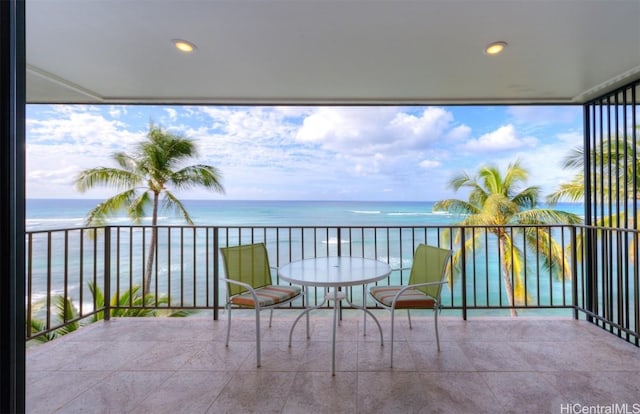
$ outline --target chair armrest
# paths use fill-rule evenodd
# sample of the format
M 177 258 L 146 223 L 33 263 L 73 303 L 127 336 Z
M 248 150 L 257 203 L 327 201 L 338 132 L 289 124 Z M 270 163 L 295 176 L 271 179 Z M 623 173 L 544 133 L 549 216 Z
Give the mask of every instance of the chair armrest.
M 220 279 L 224 282 L 225 282 L 241 286 L 245 288 L 250 291 L 255 291 L 255 289 L 250 285 L 246 283 L 237 281 L 232 279 L 222 278 Z
M 422 283 L 409 285 L 408 284 L 407 288 L 412 288 L 428 286 L 433 286 L 442 284 L 446 284 L 448 282 L 445 280 L 441 280 L 443 281 L 429 282 Z
M 258 307 L 259 307 L 258 303 L 258 298 L 255 289 L 250 285 L 246 283 L 237 281 L 232 279 L 222 278 L 221 280 L 228 283 L 238 285 L 243 287 L 249 291 L 252 295 L 257 308 Z M 231 296 L 226 296 L 229 298 Z M 227 295 L 228 295 L 228 291 L 227 290 Z
M 395 308 L 396 304 L 397 301 L 402 294 L 407 290 L 413 288 L 438 285 L 445 284 L 448 282 L 444 280 L 443 281 L 429 282 L 422 283 L 409 285 L 405 286 L 397 292 L 392 301 L 392 305 L 391 306 Z M 435 300 L 439 302 L 439 299 L 435 298 L 432 298 Z

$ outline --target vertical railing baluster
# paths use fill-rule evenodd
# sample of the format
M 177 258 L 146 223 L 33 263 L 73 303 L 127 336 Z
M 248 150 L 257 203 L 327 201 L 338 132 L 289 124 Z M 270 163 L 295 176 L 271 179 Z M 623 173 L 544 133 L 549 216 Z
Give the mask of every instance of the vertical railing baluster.
M 218 255 L 219 247 L 219 228 L 214 226 L 213 231 L 213 296 L 214 294 L 213 301 L 213 316 L 214 320 L 218 320 L 219 296 L 219 253 Z M 228 243 L 228 233 L 227 235 L 227 245 Z
M 84 299 L 83 301 L 84 295 L 83 296 L 84 288 L 84 242 L 85 228 L 80 229 L 79 248 L 79 257 L 80 255 L 79 262 L 79 311 L 80 315 L 84 315 Z
M 172 297 L 172 272 L 171 268 L 173 263 L 172 259 L 171 238 L 172 237 L 171 230 L 172 230 L 169 226 L 167 229 L 167 299 L 168 303 L 171 303 Z M 182 261 L 182 243 L 181 241 L 180 252 L 181 257 L 179 261 Z M 155 299 L 157 307 L 158 296 L 156 293 Z M 156 264 L 156 269 L 158 266 L 157 260 L 158 261 L 159 257 L 157 255 Z
M 69 234 L 68 230 L 64 230 L 64 238 L 63 271 L 63 289 L 64 293 L 63 302 L 63 323 L 66 324 L 67 322 L 67 316 L 69 309 L 67 308 L 68 304 L 69 294 L 68 288 L 69 282 L 69 271 L 68 267 L 69 257 Z
M 193 301 L 192 303 L 194 307 L 197 305 L 196 289 L 197 283 L 197 242 L 196 233 L 197 227 L 191 227 L 193 236 L 192 242 L 193 248 L 192 262 L 193 270 L 193 279 L 192 283 L 193 289 Z
M 33 233 L 27 233 L 27 252 L 25 252 L 26 260 L 26 271 L 27 279 L 26 281 L 27 285 L 26 289 L 27 293 L 27 300 L 26 323 L 26 335 L 27 339 L 31 338 L 32 334 L 32 330 L 33 302 Z
M 116 284 L 115 293 L 115 297 L 119 298 L 121 290 L 121 279 L 120 281 L 121 273 L 121 248 L 120 250 L 121 242 L 121 238 L 122 228 L 118 226 L 113 228 L 116 232 L 116 270 L 115 274 Z
M 105 227 L 104 230 L 104 289 L 104 320 L 109 320 L 111 312 L 111 287 L 110 283 L 111 259 L 111 227 Z M 95 236 L 94 240 L 98 238 Z
M 572 274 L 572 297 L 573 315 L 575 320 L 579 320 L 578 286 L 578 262 L 577 239 L 578 241 L 577 233 L 577 229 L 574 225 L 570 227 L 571 233 L 571 246 Z
M 52 232 L 48 230 L 47 235 L 47 280 L 46 287 L 47 285 L 46 298 L 46 329 L 51 329 L 51 304 L 52 276 Z
M 461 263 L 461 271 L 462 305 L 462 318 L 466 321 L 468 316 L 467 307 L 467 289 L 466 266 L 466 233 L 464 229 L 460 229 L 460 245 L 461 253 L 460 251 Z M 488 288 L 488 282 L 487 284 L 487 290 Z

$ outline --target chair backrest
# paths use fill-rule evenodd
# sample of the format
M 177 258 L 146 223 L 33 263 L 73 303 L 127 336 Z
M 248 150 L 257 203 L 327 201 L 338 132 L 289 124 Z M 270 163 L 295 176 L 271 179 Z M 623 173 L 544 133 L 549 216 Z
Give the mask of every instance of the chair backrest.
M 409 280 L 409 284 L 413 284 L 433 282 L 443 281 L 446 276 L 446 270 L 447 264 L 452 254 L 451 250 L 445 249 L 424 244 L 419 244 L 415 251 Z M 439 300 L 442 284 L 428 286 L 417 288 L 429 296 Z
M 222 254 L 225 270 L 226 278 L 241 282 L 248 284 L 254 288 L 259 288 L 272 284 L 271 274 L 266 247 L 264 243 L 253 244 L 222 248 L 220 250 Z M 229 297 L 246 291 L 247 290 L 239 285 L 227 283 Z

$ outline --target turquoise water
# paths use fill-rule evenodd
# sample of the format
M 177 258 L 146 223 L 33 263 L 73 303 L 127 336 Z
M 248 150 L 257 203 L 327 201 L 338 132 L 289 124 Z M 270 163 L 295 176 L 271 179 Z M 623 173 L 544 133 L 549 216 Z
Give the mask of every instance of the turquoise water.
M 196 225 L 239 226 L 367 226 L 442 225 L 458 223 L 462 217 L 442 212 L 433 212 L 433 202 L 323 201 L 241 201 L 219 200 L 183 200 L 185 205 Z M 56 229 L 82 227 L 87 213 L 102 200 L 66 199 L 27 199 L 26 222 L 27 230 Z M 562 203 L 554 208 L 580 215 L 584 214 L 582 204 Z M 183 219 L 160 212 L 159 224 L 184 224 Z M 111 224 L 129 224 L 129 220 L 125 215 L 111 219 Z M 148 217 L 142 224 L 151 222 Z
M 184 203 L 196 225 L 221 226 L 280 226 L 385 227 L 449 225 L 460 222 L 463 217 L 440 212 L 433 212 L 433 202 L 369 202 L 337 201 L 265 201 L 185 200 Z M 365 233 L 343 231 L 338 241 L 335 233 L 325 234 L 294 234 L 289 240 L 286 234 L 279 242 L 275 242 L 275 230 L 267 233 L 266 238 L 271 249 L 281 243 L 279 254 L 270 250 L 270 255 L 281 263 L 313 255 L 314 245 L 325 246 L 330 254 L 336 254 L 336 246 L 340 244 L 355 249 L 357 255 L 362 250 L 367 257 L 374 257 L 388 262 L 394 268 L 411 266 L 411 255 L 400 251 L 410 252 L 414 242 L 421 242 L 426 236 L 427 242 L 438 243 L 438 233 L 434 228 L 427 234 L 412 234 L 410 229 L 389 231 L 368 229 Z M 32 231 L 83 227 L 85 215 L 101 200 L 53 200 L 27 199 L 26 228 Z M 52 261 L 54 282 L 50 287 L 51 294 L 63 294 L 65 289 L 62 283 L 65 273 L 61 266 L 64 256 L 64 233 L 58 232 L 53 237 L 52 257 L 48 259 L 45 237 L 34 238 L 33 249 L 34 279 L 32 289 L 35 299 L 42 298 L 47 290 L 45 274 L 47 260 Z M 180 280 L 176 278 L 183 270 L 187 276 L 193 266 L 204 267 L 204 260 L 192 263 L 189 253 L 183 261 L 176 248 L 171 254 L 160 254 L 157 263 L 161 275 L 167 275 L 160 282 L 160 288 L 176 297 L 182 294 Z M 480 274 L 486 273 L 492 275 L 490 279 L 480 278 L 473 283 L 477 292 L 475 299 L 478 305 L 497 302 L 500 292 L 500 274 L 497 252 L 489 251 L 487 263 L 482 259 L 473 265 Z M 538 283 L 533 281 L 528 289 L 535 302 L 548 303 L 550 294 L 559 298 L 569 285 L 552 277 L 545 277 Z M 80 283 L 73 269 L 77 269 L 79 237 L 73 232 L 69 238 L 70 282 L 68 294 L 79 299 Z M 176 230 L 171 237 L 175 246 L 183 245 L 188 253 L 195 247 L 207 245 L 201 234 L 196 241 L 189 232 L 184 240 L 180 240 L 180 233 Z M 459 304 L 461 295 L 460 280 L 455 280 L 444 302 Z M 583 206 L 579 204 L 562 204 L 555 208 L 581 215 Z M 160 224 L 185 224 L 182 219 L 161 213 Z M 123 256 L 121 265 L 123 269 L 122 286 L 128 286 L 128 259 Z M 144 258 L 130 259 L 134 274 L 140 275 Z M 165 252 L 168 235 L 165 228 L 159 235 L 161 252 Z M 129 218 L 122 216 L 111 219 L 112 224 L 123 225 L 130 224 Z M 129 243 L 126 232 L 119 242 L 123 252 L 128 252 Z M 185 291 L 191 295 L 193 285 L 199 285 L 204 282 L 192 283 L 187 277 Z M 239 242 L 237 233 L 232 233 L 227 242 L 234 244 Z M 86 259 L 86 274 L 91 274 L 91 258 Z M 141 243 L 140 238 L 134 238 L 131 243 L 135 245 Z M 205 292 L 204 286 L 198 286 L 198 292 Z M 85 291 L 84 302 L 91 296 Z M 361 296 L 355 289 L 354 296 Z M 151 222 L 148 218 L 142 224 Z M 401 277 L 397 272 L 393 277 Z M 290 245 L 293 253 L 289 255 Z

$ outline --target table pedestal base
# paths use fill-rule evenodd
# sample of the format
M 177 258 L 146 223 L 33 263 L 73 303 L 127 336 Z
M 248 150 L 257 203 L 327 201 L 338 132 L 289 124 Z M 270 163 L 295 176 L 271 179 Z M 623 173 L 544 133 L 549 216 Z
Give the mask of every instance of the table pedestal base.
M 383 346 L 383 335 L 381 326 L 379 322 L 372 312 L 365 307 L 356 305 L 350 302 L 347 297 L 345 291 L 337 290 L 327 290 L 323 302 L 316 306 L 305 309 L 295 320 L 290 330 L 289 339 L 289 347 L 291 347 L 293 331 L 299 320 L 306 314 L 313 310 L 319 309 L 320 308 L 331 301 L 335 301 L 333 307 L 334 313 L 332 335 L 332 368 L 331 373 L 335 376 L 335 359 L 336 337 L 336 328 L 339 323 L 339 319 L 338 315 L 342 306 L 342 300 L 344 300 L 352 307 L 361 310 L 370 316 L 375 322 L 378 327 L 380 335 L 381 346 Z M 308 326 L 307 328 L 307 339 L 310 339 Z M 366 324 L 365 326 L 365 336 L 366 334 Z M 365 316 L 365 325 L 366 323 L 366 314 Z

